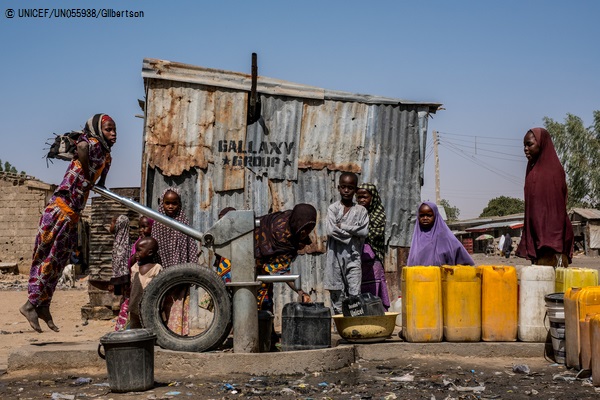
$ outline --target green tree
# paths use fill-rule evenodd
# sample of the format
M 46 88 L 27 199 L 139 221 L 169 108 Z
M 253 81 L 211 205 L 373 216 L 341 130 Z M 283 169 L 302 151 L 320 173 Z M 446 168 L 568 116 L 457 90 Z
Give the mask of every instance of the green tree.
M 524 200 L 505 196 L 499 196 L 501 197 L 494 198 L 489 201 L 488 204 L 480 215 L 480 217 L 505 216 L 506 215 L 522 213 L 524 212 Z
M 2 164 L 2 162 L 0 159 L 0 172 L 6 172 L 11 173 L 18 174 L 16 167 L 15 167 L 7 161 Z M 25 171 L 22 171 L 21 173 L 22 175 L 26 175 Z
M 457 221 L 460 214 L 460 211 L 458 207 L 451 206 L 448 200 L 444 199 L 440 199 L 440 205 L 443 206 L 445 211 L 446 215 L 448 221 Z
M 544 125 L 550 134 L 566 174 L 568 187 L 568 207 L 589 207 L 596 208 L 600 207 L 600 171 L 598 167 L 600 160 L 600 111 L 593 111 L 594 122 L 591 127 L 585 127 L 581 118 L 568 113 L 564 123 L 557 122 L 548 117 L 544 117 Z

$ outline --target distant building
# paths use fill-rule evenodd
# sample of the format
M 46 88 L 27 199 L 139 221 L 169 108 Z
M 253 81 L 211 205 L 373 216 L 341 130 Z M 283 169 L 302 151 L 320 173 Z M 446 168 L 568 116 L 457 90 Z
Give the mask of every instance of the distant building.
M 572 223 L 575 237 L 575 242 L 576 250 L 584 251 L 585 254 L 589 256 L 598 256 L 600 251 L 600 210 L 595 209 L 575 208 L 568 212 Z
M 513 241 L 513 249 L 516 249 L 519 242 L 524 224 L 524 214 L 520 213 L 499 217 L 487 217 L 456 221 L 446 223 L 470 253 L 484 253 L 488 250 L 490 243 L 493 247 L 494 251 L 497 251 L 496 246 L 501 236 L 509 233 Z

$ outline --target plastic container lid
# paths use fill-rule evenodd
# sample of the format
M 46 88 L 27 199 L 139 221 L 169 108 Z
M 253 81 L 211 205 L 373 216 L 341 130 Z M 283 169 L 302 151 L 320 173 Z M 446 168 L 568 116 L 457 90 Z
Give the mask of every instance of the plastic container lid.
M 564 292 L 560 292 L 558 293 L 554 293 L 546 295 L 545 296 L 545 301 L 551 303 L 564 303 Z
M 125 330 L 112 332 L 106 334 L 100 338 L 100 343 L 104 344 L 121 343 L 128 343 L 132 342 L 145 341 L 151 339 L 156 339 L 156 336 L 152 330 L 148 329 L 129 329 Z

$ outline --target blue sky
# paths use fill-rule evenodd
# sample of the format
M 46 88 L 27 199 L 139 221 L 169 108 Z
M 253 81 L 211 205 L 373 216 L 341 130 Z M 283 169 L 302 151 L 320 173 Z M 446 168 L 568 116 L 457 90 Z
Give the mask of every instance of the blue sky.
M 142 122 L 137 101 L 145 96 L 141 71 L 143 58 L 157 58 L 207 67 L 249 73 L 252 52 L 258 53 L 259 75 L 330 89 L 444 104 L 444 108 L 430 119 L 429 132 L 440 131 L 441 196 L 460 209 L 462 219 L 478 216 L 491 198 L 503 195 L 521 198 L 526 161 L 522 151 L 522 137 L 530 127 L 541 126 L 545 116 L 561 121 L 570 113 L 580 116 L 588 126 L 592 123 L 592 111 L 600 109 L 600 53 L 598 49 L 600 2 L 594 1 L 399 1 L 167 1 L 101 0 L 70 1 L 3 0 L 0 33 L 3 50 L 0 70 L 2 137 L 0 159 L 48 183 L 59 183 L 67 164 L 57 160 L 48 168 L 43 158 L 46 139 L 55 133 L 81 128 L 89 116 L 100 111 L 110 114 L 118 123 L 118 141 L 113 150 L 114 163 L 107 181 L 109 187 L 138 186 L 140 182 Z M 142 10 L 145 18 L 78 19 L 6 18 L 6 9 L 83 7 Z M 428 156 L 422 198 L 435 200 L 433 156 Z

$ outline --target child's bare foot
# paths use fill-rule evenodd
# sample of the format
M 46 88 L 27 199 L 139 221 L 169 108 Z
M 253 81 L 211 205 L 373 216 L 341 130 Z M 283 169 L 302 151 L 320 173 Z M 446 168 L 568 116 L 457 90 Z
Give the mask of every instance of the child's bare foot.
M 47 324 L 50 329 L 56 332 L 59 332 L 59 328 L 55 325 L 52 319 L 52 317 L 50 313 L 49 306 L 38 306 L 36 309 L 37 315 Z
M 31 304 L 29 300 L 20 308 L 20 313 L 27 319 L 31 326 L 36 332 L 41 333 L 42 331 L 41 327 L 40 327 L 38 319 L 39 317 L 35 307 Z

